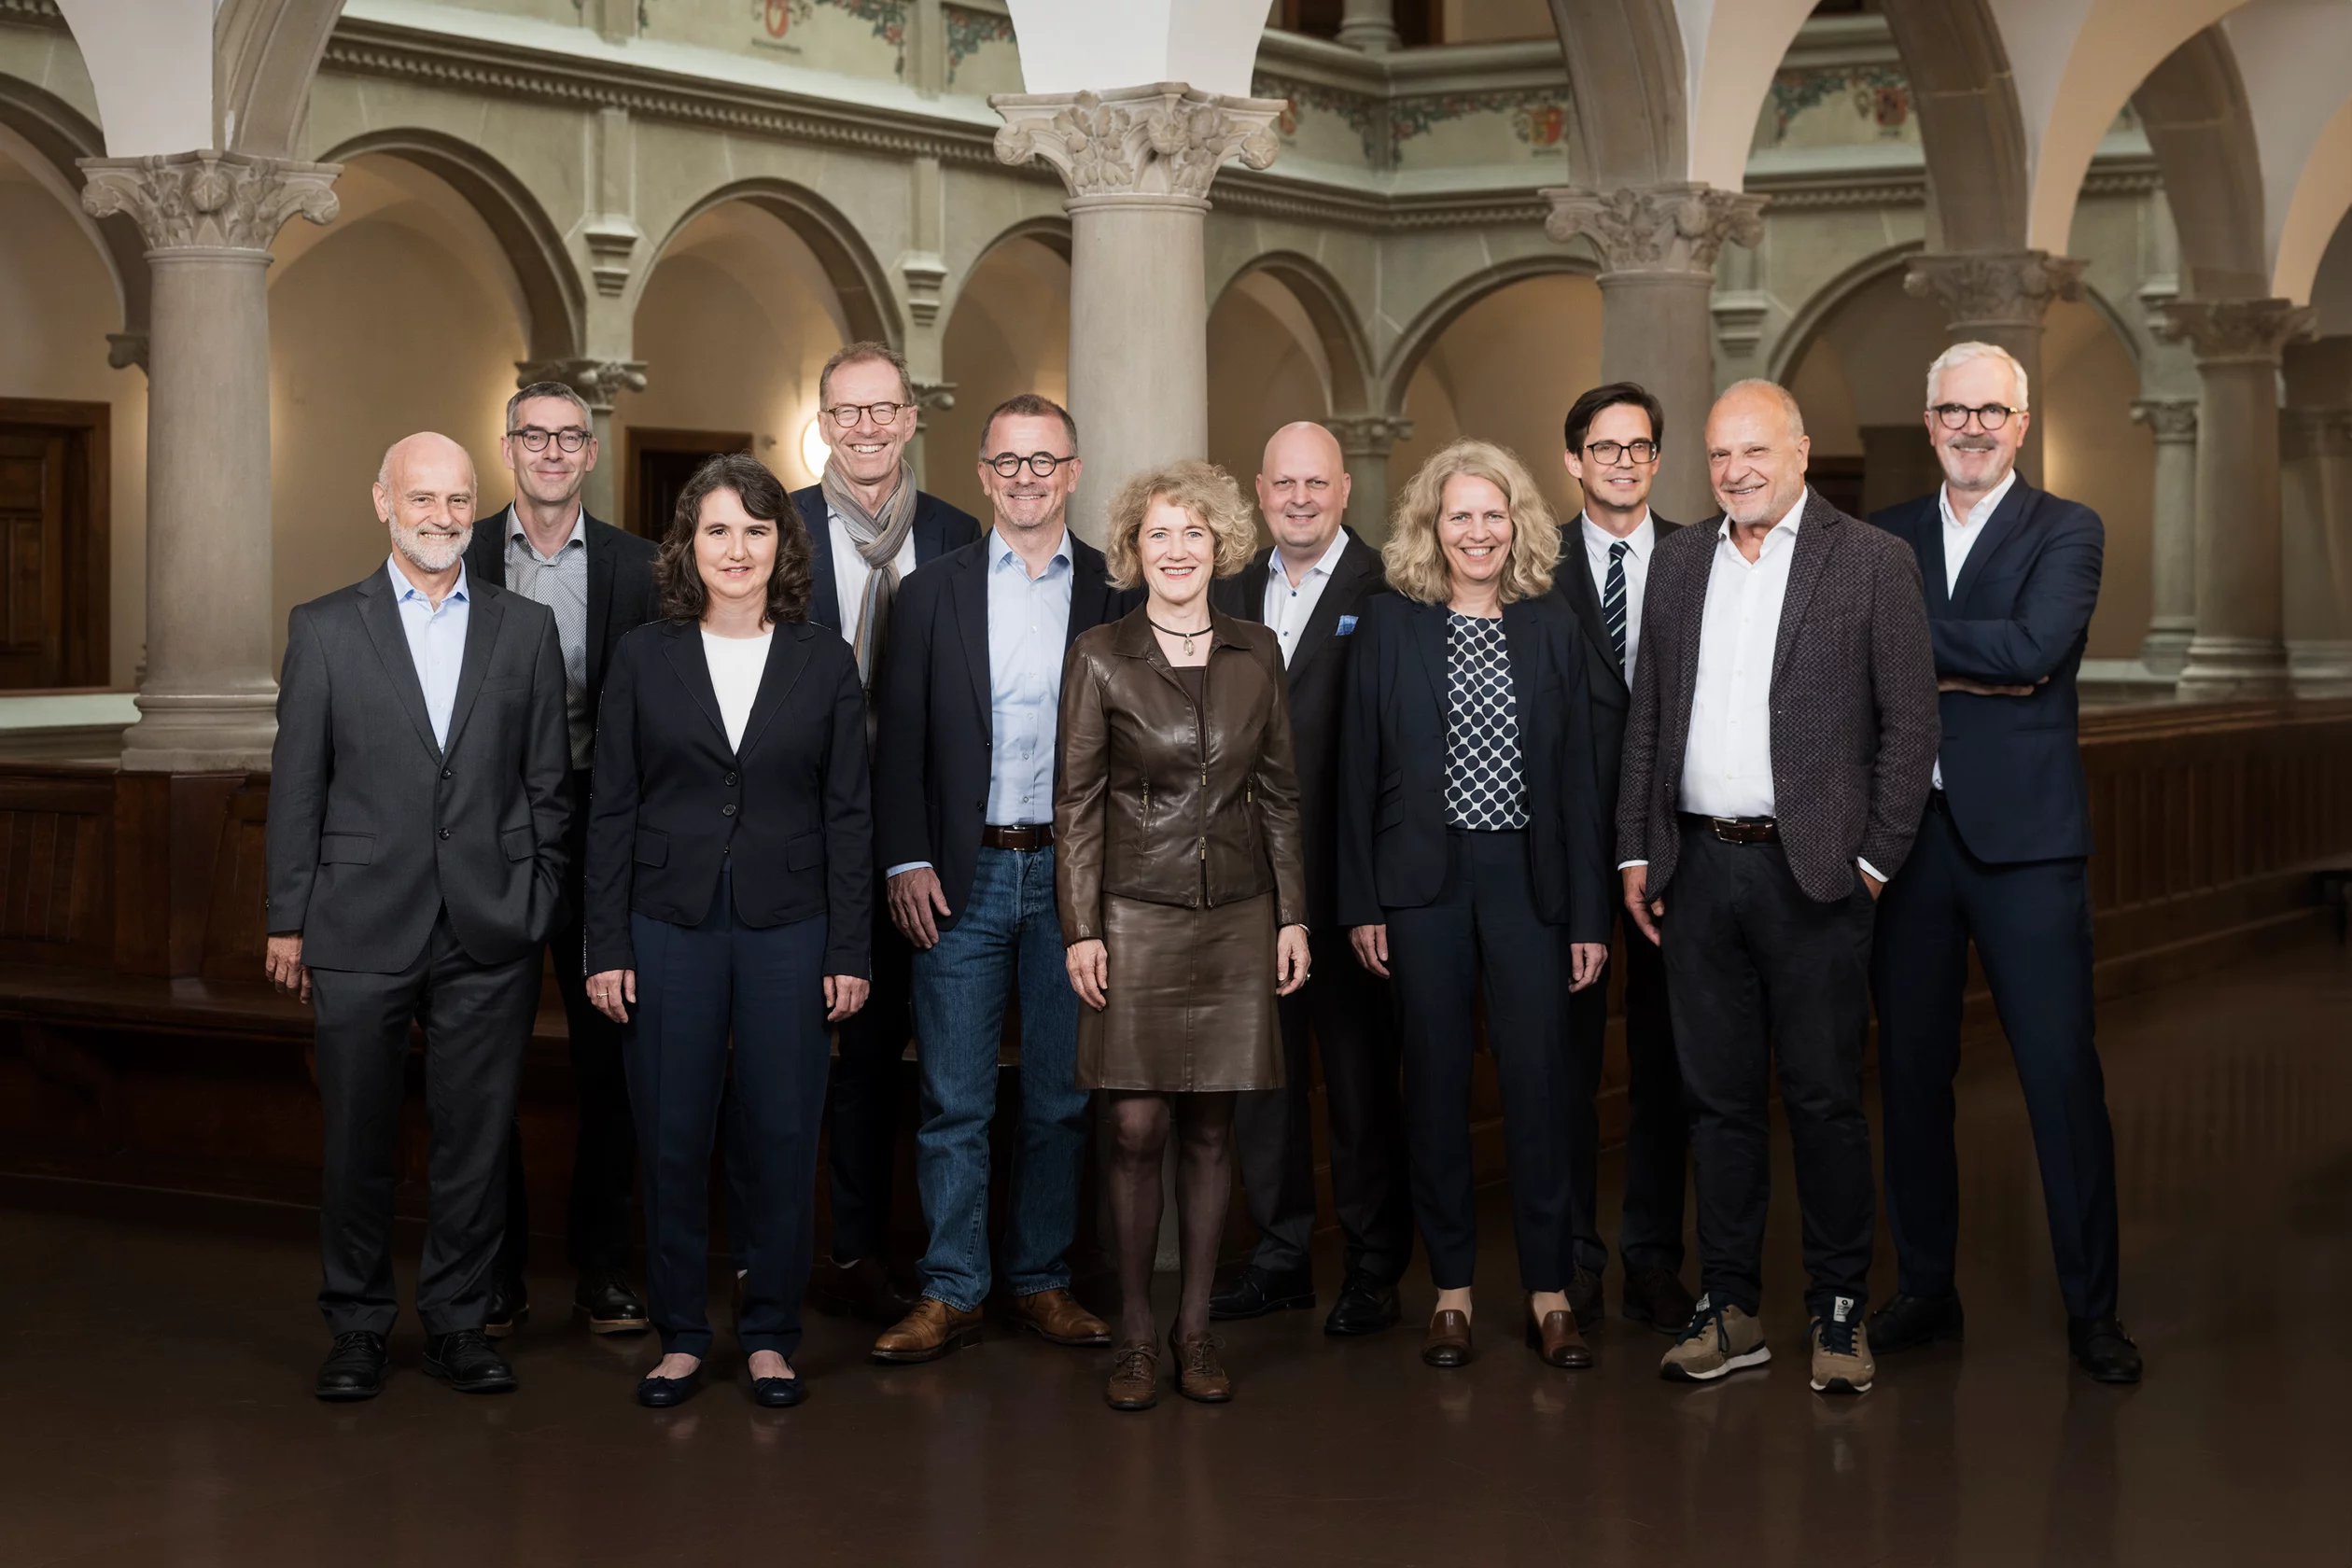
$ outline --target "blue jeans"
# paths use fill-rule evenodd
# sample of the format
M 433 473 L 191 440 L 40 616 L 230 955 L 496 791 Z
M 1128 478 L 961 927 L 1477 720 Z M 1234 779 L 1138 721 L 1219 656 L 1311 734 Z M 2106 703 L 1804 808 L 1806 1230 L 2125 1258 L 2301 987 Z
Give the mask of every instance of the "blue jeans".
M 922 1120 L 917 1141 L 918 1183 L 930 1240 L 921 1264 L 926 1295 L 963 1311 L 978 1309 L 992 1287 L 987 1225 L 990 1159 L 988 1129 L 996 1107 L 999 1049 L 1006 1004 L 1017 976 L 1021 1029 L 1020 1110 L 1004 1248 L 1008 1282 L 1016 1295 L 1068 1287 L 1090 1095 L 1074 1086 L 1077 1001 L 1069 982 L 1056 903 L 1054 851 L 983 848 L 966 906 L 931 949 L 915 954 L 912 1001 L 918 1044 Z

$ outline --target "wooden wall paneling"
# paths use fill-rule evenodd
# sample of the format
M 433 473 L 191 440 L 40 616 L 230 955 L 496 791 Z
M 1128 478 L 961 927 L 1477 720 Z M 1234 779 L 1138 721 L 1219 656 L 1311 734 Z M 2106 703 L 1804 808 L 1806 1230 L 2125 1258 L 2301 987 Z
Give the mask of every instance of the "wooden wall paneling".
M 163 975 L 170 973 L 171 862 L 169 854 L 171 784 L 169 775 L 119 772 L 115 777 L 115 950 L 113 967 L 129 974 Z
M 111 954 L 112 793 L 110 778 L 104 773 L 56 768 L 25 770 L 0 777 L 0 960 L 104 965 Z
M 246 777 L 223 805 L 215 855 L 200 972 L 210 979 L 246 980 L 261 978 L 266 922 L 266 865 L 265 838 L 268 789 L 267 775 Z

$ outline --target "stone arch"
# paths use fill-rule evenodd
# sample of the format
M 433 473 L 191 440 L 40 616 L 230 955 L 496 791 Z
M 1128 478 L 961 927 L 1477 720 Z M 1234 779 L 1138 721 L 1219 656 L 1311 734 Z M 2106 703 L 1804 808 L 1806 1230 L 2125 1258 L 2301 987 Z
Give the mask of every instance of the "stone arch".
M 1032 216 L 1012 223 L 977 246 L 953 280 L 953 287 L 943 290 L 940 317 L 943 322 L 950 319 L 961 299 L 966 285 L 991 255 L 1008 244 L 1025 240 L 1037 243 L 1068 263 L 1071 256 L 1071 224 L 1067 216 L 1057 212 Z
M 2271 294 L 2298 301 L 2309 300 L 2332 241 L 2347 212 L 2352 210 L 2352 100 L 2347 100 L 2326 123 L 2297 178 L 2293 190 L 2279 218 Z
M 1803 301 L 1775 341 L 1768 357 L 1766 378 L 1784 384 L 1824 328 L 1855 295 L 1889 273 L 1900 273 L 1922 247 L 1914 242 L 1896 245 L 1866 256 L 1831 278 Z
M 2162 172 L 2177 234 L 2186 293 L 2205 298 L 2261 297 L 2269 293 L 2261 158 L 2244 80 L 2229 40 L 2219 26 L 2207 26 L 2161 60 L 2131 97 Z
M 1574 0 L 1550 0 L 1550 8 L 1562 46 L 1584 167 L 1575 170 L 1577 180 L 1599 189 L 1687 179 L 1690 161 L 1687 69 L 1681 32 L 1673 0 L 1622 0 L 1619 4 L 1591 5 Z
M 307 124 L 311 83 L 343 5 L 343 0 L 224 0 L 215 17 L 216 91 L 214 106 L 219 145 L 260 156 L 297 157 Z
M 851 338 L 903 347 L 905 335 L 889 277 L 856 227 L 830 202 L 805 187 L 770 177 L 736 181 L 707 193 L 683 209 L 644 264 L 634 273 L 623 300 L 623 316 L 633 316 L 649 280 L 676 238 L 703 215 L 727 203 L 741 202 L 777 218 L 802 241 L 816 259 L 835 293 Z
M 1301 253 L 1277 250 L 1251 259 L 1227 278 L 1217 294 L 1220 299 L 1245 276 L 1262 273 L 1282 285 L 1296 300 L 1315 329 L 1330 369 L 1332 408 L 1336 413 L 1370 409 L 1372 354 L 1356 313 L 1338 280 L 1320 263 Z
M 36 175 L 69 210 L 105 259 L 121 306 L 122 325 L 113 361 L 119 366 L 144 358 L 148 316 L 149 275 L 145 258 L 146 244 L 133 218 L 126 213 L 93 220 L 81 208 L 78 195 L 86 181 L 79 159 L 105 156 L 104 137 L 98 127 L 58 96 L 20 78 L 0 74 L 0 126 L 23 151 Z
M 2024 128 L 2007 50 L 1987 0 L 1883 0 L 1883 9 L 1909 81 L 1912 110 L 1919 119 L 1939 247 L 1946 251 L 2023 249 L 2031 174 Z
M 423 168 L 456 190 L 490 229 L 517 280 L 528 311 L 527 337 L 531 357 L 539 362 L 572 357 L 581 352 L 585 305 L 578 273 L 570 262 L 562 237 L 528 188 L 502 164 L 478 146 L 442 133 L 416 128 L 394 128 L 362 133 L 329 150 L 322 161 L 340 162 L 371 154 L 396 158 Z
M 1403 418 L 1405 397 L 1414 373 L 1433 345 L 1463 312 L 1495 290 L 1528 279 L 1552 275 L 1596 276 L 1599 269 L 1589 258 L 1557 248 L 1501 261 L 1456 280 L 1422 307 L 1391 346 L 1371 390 L 1370 406 L 1377 412 L 1396 418 Z

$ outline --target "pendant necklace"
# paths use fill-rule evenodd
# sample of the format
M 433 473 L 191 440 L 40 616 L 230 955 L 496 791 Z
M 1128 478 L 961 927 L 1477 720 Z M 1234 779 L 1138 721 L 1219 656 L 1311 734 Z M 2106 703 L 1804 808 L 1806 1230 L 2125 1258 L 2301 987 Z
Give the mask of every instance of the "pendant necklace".
M 1195 638 L 1207 636 L 1211 628 L 1202 628 L 1197 631 L 1182 631 L 1163 626 L 1147 616 L 1147 621 L 1155 630 L 1165 635 L 1182 638 L 1184 655 L 1189 657 L 1193 654 Z

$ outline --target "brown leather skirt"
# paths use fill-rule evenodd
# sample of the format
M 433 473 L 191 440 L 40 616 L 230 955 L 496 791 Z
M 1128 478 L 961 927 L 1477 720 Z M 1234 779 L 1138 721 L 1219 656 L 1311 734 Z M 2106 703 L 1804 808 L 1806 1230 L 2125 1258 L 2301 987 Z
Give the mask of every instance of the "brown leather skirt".
M 1133 901 L 1105 894 L 1103 917 L 1109 980 L 1107 1009 L 1099 1014 L 1081 1002 L 1076 1063 L 1077 1087 L 1136 1091 L 1210 1092 L 1280 1087 L 1285 1083 L 1275 993 L 1275 902 L 1271 893 L 1241 903 L 1203 909 Z

